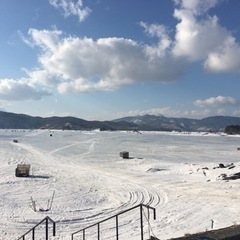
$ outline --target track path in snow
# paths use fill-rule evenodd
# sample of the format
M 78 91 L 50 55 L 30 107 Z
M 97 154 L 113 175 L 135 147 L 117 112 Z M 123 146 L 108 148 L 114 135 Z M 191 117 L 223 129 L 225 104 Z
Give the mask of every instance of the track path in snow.
M 32 174 L 33 176 L 29 179 L 17 179 L 19 184 L 12 193 L 15 203 L 21 198 L 21 189 L 25 188 L 25 202 L 22 206 L 18 203 L 18 210 L 13 213 L 11 206 L 5 208 L 5 212 L 15 219 L 15 223 L 19 228 L 26 223 L 26 229 L 30 227 L 32 223 L 36 222 L 42 219 L 44 215 L 39 213 L 32 215 L 33 211 L 29 206 L 31 203 L 30 198 L 36 199 L 38 208 L 46 208 L 48 200 L 51 198 L 53 191 L 55 191 L 55 198 L 51 217 L 58 222 L 60 230 L 63 235 L 68 225 L 67 229 L 72 232 L 82 227 L 96 222 L 132 207 L 141 203 L 148 204 L 154 207 L 164 206 L 168 200 L 166 193 L 158 186 L 150 185 L 137 176 L 134 172 L 122 168 L 122 159 L 111 157 L 111 152 L 106 145 L 114 137 L 113 135 L 103 138 L 98 138 L 93 134 L 87 134 L 78 138 L 61 138 L 60 133 L 54 133 L 52 138 L 48 132 L 37 132 L 25 135 L 19 139 L 19 143 L 15 144 L 11 142 L 8 143 L 8 148 L 13 148 L 6 157 L 12 166 L 18 163 L 31 163 L 33 169 Z M 127 215 L 122 221 L 125 224 L 132 221 L 131 216 Z M 102 151 L 99 153 L 102 148 L 107 155 L 106 161 Z M 136 213 L 132 213 L 134 218 Z
M 238 139 L 234 138 L 204 136 L 200 137 L 182 136 L 174 136 L 153 133 L 139 134 L 117 132 L 50 131 L 9 132 L 0 132 L 0 180 L 1 202 L 0 236 L 5 236 L 7 240 L 15 239 L 48 215 L 57 222 L 58 235 L 54 240 L 70 239 L 70 233 L 75 231 L 141 203 L 148 204 L 157 209 L 157 220 L 152 223 L 158 231 L 158 236 L 164 239 L 174 237 L 172 233 L 184 235 L 190 229 L 197 231 L 205 231 L 210 225 L 211 217 L 214 216 L 214 221 L 218 227 L 223 227 L 238 221 L 237 212 L 240 186 L 237 181 L 224 183 L 215 179 L 223 172 L 239 171 L 239 165 L 234 159 L 239 159 L 239 154 L 236 150 L 239 144 Z M 120 223 L 126 227 L 131 223 L 133 233 L 128 229 L 123 230 L 131 235 L 122 239 L 136 240 L 137 231 L 139 212 L 132 212 L 120 218 Z M 31 178 L 16 178 L 14 174 L 16 165 L 23 162 L 30 163 L 33 169 Z M 54 191 L 55 195 L 52 210 L 47 212 L 34 212 L 31 208 L 31 196 L 37 203 L 37 208 L 45 208 Z M 218 164 L 220 160 L 224 163 L 234 162 L 237 168 L 230 170 L 213 170 L 214 165 Z M 123 159 L 119 157 L 119 151 L 130 151 L 130 159 Z M 107 230 L 113 229 L 113 223 L 104 225 Z M 206 176 L 203 174 L 202 167 L 208 167 L 210 170 L 205 170 Z M 13 143 L 12 138 L 17 138 L 20 143 Z M 105 239 L 114 239 L 110 237 Z

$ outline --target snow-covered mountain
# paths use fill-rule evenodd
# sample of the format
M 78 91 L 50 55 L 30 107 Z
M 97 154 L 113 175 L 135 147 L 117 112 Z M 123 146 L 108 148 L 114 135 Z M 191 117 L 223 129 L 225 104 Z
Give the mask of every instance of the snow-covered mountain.
M 133 130 L 164 131 L 224 131 L 225 128 L 230 125 L 240 125 L 240 117 L 221 116 L 217 116 L 200 119 L 176 118 L 169 117 L 169 118 L 162 115 L 154 115 L 132 116 L 122 118 L 109 121 L 89 121 L 82 119 L 69 116 L 63 117 L 57 117 L 57 116 L 45 118 L 41 117 L 33 117 L 28 115 L 3 112 L 0 111 L 0 129 L 51 129 L 84 130 L 100 129 L 101 130 Z
M 167 131 L 223 131 L 229 125 L 240 125 L 240 117 L 220 116 L 209 117 L 201 119 L 176 118 L 169 118 L 162 115 L 157 116 L 153 115 L 145 115 L 143 116 L 138 116 L 126 117 L 119 119 L 113 120 L 116 122 L 126 122 L 135 124 L 139 130 L 144 130 Z

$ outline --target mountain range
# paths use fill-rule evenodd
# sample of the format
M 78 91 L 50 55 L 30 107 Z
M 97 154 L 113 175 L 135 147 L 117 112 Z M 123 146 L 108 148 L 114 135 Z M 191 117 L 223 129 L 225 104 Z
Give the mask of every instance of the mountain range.
M 0 129 L 50 129 L 73 130 L 91 130 L 95 129 L 106 130 L 113 130 L 111 131 L 119 130 L 142 131 L 200 131 L 219 132 L 223 132 L 228 125 L 240 125 L 240 117 L 222 116 L 216 116 L 200 119 L 178 118 L 166 117 L 162 115 L 154 115 L 132 116 L 116 119 L 109 121 L 89 121 L 79 118 L 69 116 L 65 117 L 56 117 L 58 116 L 44 118 L 42 117 L 35 117 L 23 114 L 19 114 L 0 111 Z

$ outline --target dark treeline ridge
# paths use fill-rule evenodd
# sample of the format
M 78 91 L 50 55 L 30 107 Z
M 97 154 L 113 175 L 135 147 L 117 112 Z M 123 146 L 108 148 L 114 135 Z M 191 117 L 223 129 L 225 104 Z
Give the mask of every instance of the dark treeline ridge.
M 240 134 L 240 125 L 230 125 L 226 127 L 224 132 L 227 134 L 232 135 Z

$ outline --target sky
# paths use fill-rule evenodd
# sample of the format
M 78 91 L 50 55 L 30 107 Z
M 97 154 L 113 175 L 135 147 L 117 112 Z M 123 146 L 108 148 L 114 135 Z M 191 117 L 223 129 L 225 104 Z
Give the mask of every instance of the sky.
M 219 115 L 240 117 L 240 17 L 240 0 L 74 0 L 0 0 L 0 110 L 4 111 L 44 117 L 57 116 L 71 116 L 91 120 L 110 120 L 123 117 L 148 114 L 200 119 L 205 117 Z

